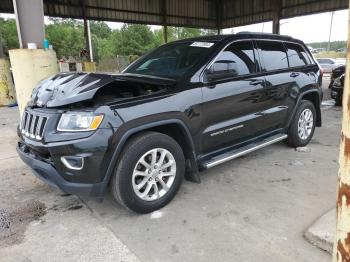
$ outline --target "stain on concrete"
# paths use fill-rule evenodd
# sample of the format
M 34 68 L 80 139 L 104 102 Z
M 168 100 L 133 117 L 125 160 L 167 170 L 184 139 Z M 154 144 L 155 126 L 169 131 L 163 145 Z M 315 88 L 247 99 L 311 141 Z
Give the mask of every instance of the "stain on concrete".
M 268 180 L 269 183 L 273 183 L 284 182 L 289 182 L 293 179 L 289 178 L 284 178 L 282 179 L 272 180 Z
M 42 202 L 35 200 L 30 201 L 26 201 L 17 205 L 16 204 L 16 208 L 10 209 L 0 209 L 0 246 L 5 246 L 12 245 L 20 243 L 23 239 L 26 228 L 30 222 L 37 220 L 42 216 L 46 215 L 46 206 Z
M 76 206 L 72 206 L 67 209 L 68 210 L 77 210 L 83 208 L 83 205 L 74 205 Z
M 228 213 L 228 214 L 237 216 L 240 215 L 240 212 L 236 210 L 232 209 L 233 210 L 229 210 Z
M 179 253 L 179 249 L 176 244 L 173 244 L 171 247 L 171 252 L 174 254 Z
M 211 218 L 215 218 L 221 216 L 222 215 L 221 211 L 215 211 L 207 213 L 207 217 Z

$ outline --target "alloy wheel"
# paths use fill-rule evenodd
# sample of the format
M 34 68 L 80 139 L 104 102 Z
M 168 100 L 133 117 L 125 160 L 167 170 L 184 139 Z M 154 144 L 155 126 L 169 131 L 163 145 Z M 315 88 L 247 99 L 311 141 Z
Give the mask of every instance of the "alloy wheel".
M 163 148 L 155 148 L 147 152 L 140 158 L 135 166 L 132 177 L 132 181 L 133 189 L 136 195 L 143 200 L 148 201 L 153 201 L 157 200 L 166 195 L 172 186 L 176 175 L 176 162 L 174 156 L 167 150 Z
M 312 131 L 314 122 L 313 115 L 312 111 L 309 109 L 307 108 L 303 110 L 299 117 L 298 124 L 298 134 L 301 139 L 306 140 L 310 135 Z

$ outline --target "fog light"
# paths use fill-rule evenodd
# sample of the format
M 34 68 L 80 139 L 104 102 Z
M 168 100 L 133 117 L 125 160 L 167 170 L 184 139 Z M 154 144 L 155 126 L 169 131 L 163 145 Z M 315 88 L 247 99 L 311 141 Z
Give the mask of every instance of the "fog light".
M 83 157 L 71 156 L 62 156 L 61 158 L 61 162 L 69 169 L 77 170 L 81 170 L 83 167 L 84 163 L 84 159 Z

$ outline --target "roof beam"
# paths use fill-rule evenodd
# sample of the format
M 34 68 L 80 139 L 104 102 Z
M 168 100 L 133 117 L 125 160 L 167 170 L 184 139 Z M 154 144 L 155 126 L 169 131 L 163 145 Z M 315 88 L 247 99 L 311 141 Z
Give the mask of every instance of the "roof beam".
M 262 22 L 270 21 L 279 17 L 281 19 L 329 11 L 333 11 L 348 8 L 349 3 L 348 0 L 285 0 L 281 1 L 281 11 L 276 13 L 275 10 L 274 0 L 251 0 L 164 0 L 167 6 L 166 10 L 166 16 L 162 4 L 163 0 L 84 0 L 86 11 L 86 18 L 90 20 L 123 22 L 128 23 L 153 24 L 160 25 L 220 29 Z M 84 18 L 82 6 L 78 0 L 43 0 L 45 15 L 57 17 L 80 19 Z M 13 12 L 12 0 L 0 0 L 0 12 Z

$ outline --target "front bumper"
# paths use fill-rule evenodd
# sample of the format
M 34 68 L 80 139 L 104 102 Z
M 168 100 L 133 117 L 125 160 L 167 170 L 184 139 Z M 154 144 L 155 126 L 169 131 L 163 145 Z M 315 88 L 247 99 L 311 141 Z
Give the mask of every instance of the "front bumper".
M 19 137 L 19 141 L 17 147 L 18 154 L 25 163 L 34 170 L 35 174 L 46 182 L 59 188 L 68 193 L 72 194 L 102 198 L 108 184 L 114 165 L 111 160 L 118 141 L 115 137 L 115 133 L 117 129 L 123 122 L 108 106 L 101 106 L 94 111 L 98 114 L 104 114 L 104 119 L 99 128 L 94 131 L 78 132 L 63 132 L 57 131 L 57 125 L 62 112 L 56 109 L 38 108 L 34 108 L 27 107 L 25 110 L 29 117 L 27 124 L 26 119 L 22 117 L 22 128 L 19 126 L 17 132 Z M 46 118 L 46 122 L 40 126 L 40 117 Z
M 90 183 L 80 183 L 70 182 L 64 179 L 59 173 L 53 165 L 40 159 L 31 152 L 28 147 L 23 143 L 19 142 L 16 148 L 19 155 L 22 160 L 33 170 L 35 175 L 47 183 L 58 188 L 67 193 L 72 194 L 86 196 L 102 198 L 105 190 L 105 183 L 104 182 L 88 184 Z

